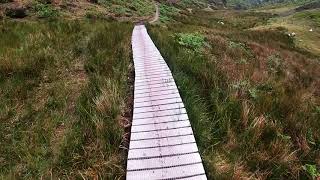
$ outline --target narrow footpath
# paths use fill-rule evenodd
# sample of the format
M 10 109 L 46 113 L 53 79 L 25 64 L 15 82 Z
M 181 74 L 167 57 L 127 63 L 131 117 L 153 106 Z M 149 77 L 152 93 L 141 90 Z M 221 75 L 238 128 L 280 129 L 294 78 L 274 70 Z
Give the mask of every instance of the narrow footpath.
M 154 18 L 148 23 L 153 24 L 157 22 L 158 22 L 160 14 L 159 8 L 159 4 L 155 2 L 155 6 L 156 10 Z
M 133 118 L 131 130 L 131 136 L 127 164 L 127 180 L 140 180 L 144 179 L 148 180 L 157 179 L 170 179 L 207 180 L 206 176 L 193 133 L 188 117 L 187 113 L 172 75 L 170 70 L 160 53 L 150 38 L 144 25 L 139 25 L 134 27 L 132 38 L 132 44 L 135 73 Z

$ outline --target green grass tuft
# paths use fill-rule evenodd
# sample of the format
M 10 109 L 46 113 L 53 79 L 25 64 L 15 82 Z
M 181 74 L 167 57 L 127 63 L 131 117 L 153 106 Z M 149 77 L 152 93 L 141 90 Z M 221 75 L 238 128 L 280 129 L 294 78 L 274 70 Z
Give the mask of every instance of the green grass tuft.
M 59 12 L 55 9 L 54 8 L 52 5 L 48 4 L 37 3 L 34 8 L 38 16 L 41 18 L 57 17 L 59 14 Z
M 159 6 L 160 16 L 160 20 L 162 23 L 166 23 L 171 21 L 173 20 L 173 16 L 177 15 L 179 13 L 179 9 L 172 5 L 168 5 L 164 3 L 161 3 Z
M 175 35 L 178 43 L 180 44 L 178 45 L 184 46 L 188 48 L 190 48 L 197 51 L 201 49 L 205 44 L 205 40 L 204 36 L 198 33 L 176 33 Z

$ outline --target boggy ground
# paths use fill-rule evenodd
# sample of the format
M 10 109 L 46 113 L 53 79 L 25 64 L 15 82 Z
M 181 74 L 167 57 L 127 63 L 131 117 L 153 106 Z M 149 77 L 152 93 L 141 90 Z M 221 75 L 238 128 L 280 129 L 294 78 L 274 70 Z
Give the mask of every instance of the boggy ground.
M 257 26 L 265 25 L 272 15 L 264 13 L 233 11 L 193 11 L 192 15 L 185 13 L 173 19 L 176 21 L 165 25 L 148 25 L 149 32 L 171 69 L 178 86 L 187 109 L 206 170 L 209 179 L 311 179 L 319 176 L 320 156 L 320 61 L 319 56 L 296 47 L 294 39 L 288 36 L 285 29 L 253 29 Z

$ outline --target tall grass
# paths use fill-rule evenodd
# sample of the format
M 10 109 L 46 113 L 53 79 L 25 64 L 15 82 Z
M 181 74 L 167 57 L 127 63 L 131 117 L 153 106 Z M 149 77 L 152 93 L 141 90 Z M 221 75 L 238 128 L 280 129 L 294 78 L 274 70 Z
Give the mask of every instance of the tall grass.
M 265 23 L 265 14 L 241 14 L 243 22 L 238 28 L 233 25 L 235 21 L 231 11 L 229 16 L 221 16 L 227 13 L 223 11 L 209 14 L 200 12 L 190 19 L 176 18 L 185 24 L 168 24 L 168 29 L 160 26 L 149 26 L 149 32 L 172 70 L 188 112 L 209 179 L 309 179 L 313 176 L 306 170 L 305 165 L 315 165 L 319 168 L 320 152 L 320 129 L 318 121 L 320 117 L 318 110 L 320 103 L 318 88 L 320 81 L 320 73 L 319 57 L 295 48 L 293 41 L 280 31 L 258 31 L 248 30 L 254 24 Z M 204 45 L 202 51 L 193 51 L 179 43 L 175 37 L 175 33 L 199 33 L 205 35 L 205 39 L 209 46 Z M 215 22 L 222 17 L 225 24 L 220 26 Z M 208 24 L 202 24 L 204 18 L 208 20 Z M 251 20 L 256 15 L 255 21 Z
M 128 74 L 131 70 L 130 53 L 130 38 L 132 25 L 125 23 L 113 23 L 102 21 L 73 21 L 57 20 L 48 22 L 21 22 L 3 21 L 0 25 L 0 122 L 0 178 L 8 179 L 15 178 L 26 178 L 30 179 L 45 178 L 121 178 L 124 174 L 125 153 L 120 148 L 124 131 L 123 123 L 127 109 L 127 99 L 129 95 Z

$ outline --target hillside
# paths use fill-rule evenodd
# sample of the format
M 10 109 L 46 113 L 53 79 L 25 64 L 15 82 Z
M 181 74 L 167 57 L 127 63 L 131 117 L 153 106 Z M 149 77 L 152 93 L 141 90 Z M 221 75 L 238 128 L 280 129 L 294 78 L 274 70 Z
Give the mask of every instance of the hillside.
M 307 8 L 298 3 L 266 3 L 261 6 L 252 8 L 252 1 L 234 1 L 212 0 L 208 1 L 186 0 L 156 1 L 142 0 L 124 1 L 126 0 L 96 1 L 75 0 L 69 1 L 42 1 L 28 0 L 20 1 L 0 0 L 0 172 L 0 179 L 125 179 L 133 109 L 135 69 L 133 64 L 131 42 L 132 30 L 135 24 L 144 22 L 150 35 L 170 69 L 187 112 L 208 179 L 316 179 L 320 177 L 320 51 L 319 10 Z M 239 2 L 248 4 L 249 10 L 236 10 L 232 8 Z M 155 16 L 156 6 L 159 10 L 159 18 L 157 22 L 147 23 Z
M 154 2 L 149 0 L 143 0 L 127 1 L 115 0 L 109 1 L 103 0 L 97 1 L 99 0 L 74 0 L 70 1 L 54 0 L 28 0 L 22 1 L 18 0 L 16 1 L 5 1 L 0 4 L 0 16 L 6 17 L 19 18 L 58 18 L 56 17 L 71 18 L 71 19 L 84 17 L 91 18 L 109 19 L 128 20 L 144 20 L 148 19 L 152 17 L 155 10 Z
M 253 11 L 260 12 L 271 13 L 275 15 L 274 17 L 269 20 L 267 24 L 262 26 L 256 27 L 258 29 L 270 29 L 281 28 L 286 31 L 288 35 L 294 35 L 293 38 L 297 46 L 298 46 L 314 53 L 320 55 L 320 44 L 319 42 L 320 32 L 318 28 L 320 25 L 320 1 L 315 1 L 310 3 L 306 3 L 302 5 L 295 4 L 287 5 L 281 4 L 262 6 L 264 7 L 257 8 Z
M 300 5 L 314 1 L 315 0 L 228 0 L 227 3 L 229 6 L 233 6 L 237 8 L 247 8 L 258 7 L 273 6 L 277 6 L 281 5 L 285 7 L 290 6 L 296 6 Z

